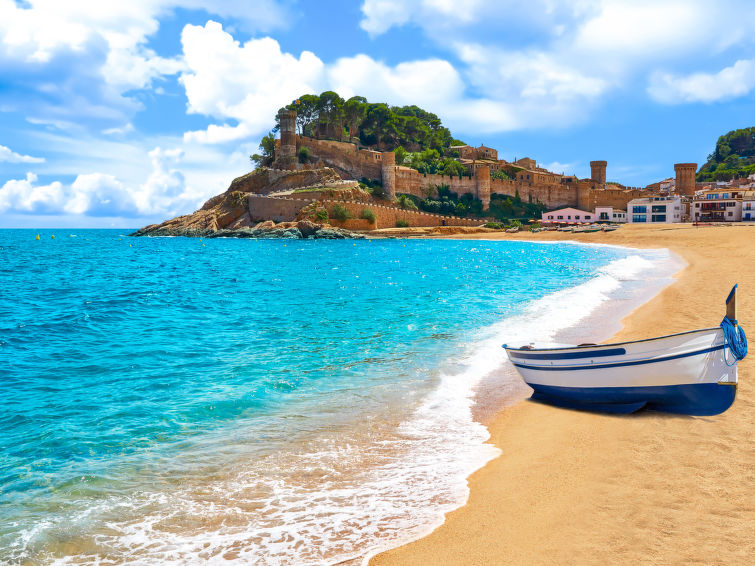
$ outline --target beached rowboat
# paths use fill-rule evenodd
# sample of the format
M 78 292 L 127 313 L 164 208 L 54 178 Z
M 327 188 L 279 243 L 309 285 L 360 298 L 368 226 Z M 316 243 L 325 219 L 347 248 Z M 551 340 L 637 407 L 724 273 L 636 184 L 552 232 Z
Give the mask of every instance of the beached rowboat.
M 524 380 L 534 391 L 531 398 L 566 407 L 621 413 L 630 413 L 645 407 L 675 413 L 694 415 L 713 415 L 721 413 L 731 406 L 735 398 L 737 382 L 737 362 L 747 355 L 746 337 L 736 321 L 736 284 L 727 299 L 727 314 L 720 326 L 637 341 L 600 345 L 593 344 L 558 348 L 537 348 L 530 346 L 511 348 L 503 344 L 510 360 Z

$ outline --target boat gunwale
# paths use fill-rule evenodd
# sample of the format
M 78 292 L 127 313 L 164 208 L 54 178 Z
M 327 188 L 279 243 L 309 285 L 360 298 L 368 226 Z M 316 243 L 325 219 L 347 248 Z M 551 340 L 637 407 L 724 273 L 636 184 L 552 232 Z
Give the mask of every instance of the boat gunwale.
M 525 352 L 529 353 L 544 352 L 555 352 L 576 350 L 601 349 L 608 347 L 612 347 L 647 342 L 702 332 L 721 330 L 720 326 L 676 333 L 652 338 L 621 342 L 615 342 L 604 344 L 593 344 L 581 346 L 554 347 L 552 348 L 526 348 L 526 347 L 512 348 L 505 344 L 502 347 L 508 352 Z

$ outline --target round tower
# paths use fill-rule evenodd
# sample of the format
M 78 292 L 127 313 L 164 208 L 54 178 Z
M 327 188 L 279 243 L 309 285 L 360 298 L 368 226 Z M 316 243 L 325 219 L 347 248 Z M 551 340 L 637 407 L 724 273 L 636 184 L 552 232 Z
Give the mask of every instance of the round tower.
M 394 200 L 396 195 L 395 192 L 395 178 L 396 174 L 395 169 L 395 154 L 391 151 L 387 152 L 382 152 L 382 182 L 384 191 L 387 199 Z
M 607 161 L 590 161 L 591 173 L 591 180 L 598 184 L 605 185 L 606 181 L 606 175 Z
M 694 196 L 695 190 L 695 176 L 697 168 L 697 163 L 676 163 L 674 167 L 676 175 L 675 189 L 677 194 L 681 195 Z
M 489 209 L 490 201 L 491 180 L 490 175 L 490 170 L 489 166 L 481 166 L 475 171 L 477 199 L 482 200 L 483 210 Z
M 297 113 L 293 110 L 281 109 L 278 114 L 280 126 L 280 149 L 279 153 L 276 157 L 277 166 L 282 169 L 297 169 L 296 142 L 296 123 Z

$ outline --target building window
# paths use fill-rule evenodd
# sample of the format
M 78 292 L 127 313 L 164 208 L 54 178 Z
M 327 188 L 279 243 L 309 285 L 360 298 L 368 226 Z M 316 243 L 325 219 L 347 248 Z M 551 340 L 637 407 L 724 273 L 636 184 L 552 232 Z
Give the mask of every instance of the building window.
M 633 222 L 637 223 L 642 222 L 647 222 L 647 218 L 645 214 L 634 214 L 633 217 Z
M 578 220 L 580 219 L 580 216 L 579 215 L 575 215 L 575 219 Z
M 563 218 L 562 214 L 561 216 L 560 214 L 557 218 L 560 220 L 564 219 Z
M 695 208 L 699 208 L 700 207 L 700 203 L 695 203 Z
M 723 199 L 727 199 L 729 198 L 729 194 L 728 193 L 724 193 L 722 196 Z
M 666 215 L 664 214 L 653 214 L 652 217 L 652 222 L 666 222 Z
M 733 211 L 729 211 L 728 214 L 728 216 L 731 216 L 729 217 L 733 216 Z
M 666 205 L 653 205 L 652 208 L 652 212 L 655 213 L 665 213 L 666 211 Z
M 646 213 L 647 211 L 647 207 L 645 206 L 633 206 L 633 208 L 632 212 L 635 214 L 639 214 Z
M 713 199 L 714 197 L 714 195 L 713 194 L 709 194 L 705 196 L 707 196 L 707 199 Z

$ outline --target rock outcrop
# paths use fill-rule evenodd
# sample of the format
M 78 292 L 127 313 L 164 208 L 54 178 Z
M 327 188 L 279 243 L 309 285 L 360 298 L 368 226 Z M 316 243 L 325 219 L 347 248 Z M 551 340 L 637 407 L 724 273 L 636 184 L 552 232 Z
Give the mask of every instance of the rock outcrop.
M 214 230 L 176 226 L 152 225 L 141 229 L 130 235 L 135 236 L 180 236 L 214 238 L 247 238 L 270 239 L 364 239 L 365 235 L 323 224 L 316 224 L 306 220 L 301 221 L 276 223 L 269 221 L 259 223 L 253 227 L 229 228 Z
M 332 239 L 364 237 L 349 231 L 327 225 L 327 210 L 323 216 L 311 213 L 299 215 L 296 222 L 283 222 L 276 224 L 271 221 L 256 223 L 250 213 L 249 194 L 264 195 L 305 188 L 310 199 L 309 191 L 318 196 L 334 196 L 344 192 L 343 199 L 370 198 L 352 181 L 344 182 L 333 169 L 326 168 L 295 171 L 289 171 L 261 168 L 241 177 L 234 179 L 227 191 L 210 199 L 198 210 L 191 214 L 177 217 L 158 224 L 146 226 L 131 235 L 136 236 L 238 237 L 245 238 L 305 238 Z M 322 207 L 321 203 L 315 213 Z

